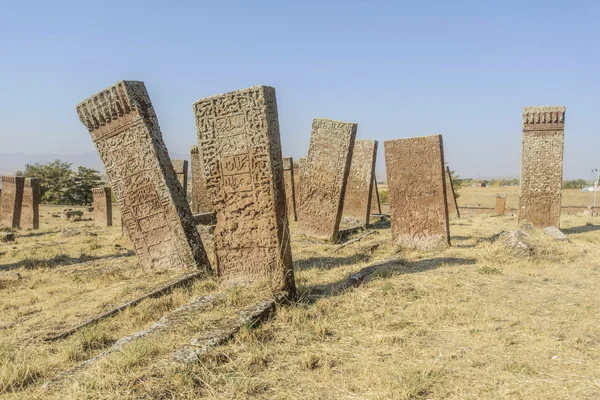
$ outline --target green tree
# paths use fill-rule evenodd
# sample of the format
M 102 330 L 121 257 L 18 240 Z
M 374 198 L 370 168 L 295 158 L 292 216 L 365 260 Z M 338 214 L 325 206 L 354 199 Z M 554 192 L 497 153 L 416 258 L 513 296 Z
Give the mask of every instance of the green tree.
M 86 167 L 80 166 L 73 177 L 74 185 L 72 193 L 73 197 L 73 203 L 83 205 L 91 205 L 93 201 L 92 189 L 101 186 L 103 183 L 98 171 Z

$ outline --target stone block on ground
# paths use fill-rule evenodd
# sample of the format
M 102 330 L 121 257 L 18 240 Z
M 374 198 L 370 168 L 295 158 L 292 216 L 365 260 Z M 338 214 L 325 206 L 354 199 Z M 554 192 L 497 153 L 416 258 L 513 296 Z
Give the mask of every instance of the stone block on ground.
M 552 226 L 543 229 L 544 232 L 555 240 L 560 241 L 567 241 L 569 240 L 567 236 L 563 233 L 556 227 Z

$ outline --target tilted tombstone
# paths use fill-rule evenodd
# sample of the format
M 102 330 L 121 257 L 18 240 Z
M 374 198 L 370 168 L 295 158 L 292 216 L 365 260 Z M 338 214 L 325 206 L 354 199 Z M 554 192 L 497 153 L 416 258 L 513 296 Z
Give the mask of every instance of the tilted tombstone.
M 206 182 L 204 172 L 204 164 L 202 160 L 202 156 L 198 145 L 193 145 L 191 148 L 191 166 L 192 198 L 191 205 L 193 213 L 207 213 L 214 212 L 214 208 L 208 191 L 206 187 Z
M 522 133 L 521 173 L 518 222 L 526 221 L 537 227 L 544 227 L 551 226 L 560 227 L 561 197 L 563 165 L 565 106 L 544 106 L 540 107 L 523 107 Z
M 372 194 L 374 190 L 373 184 L 375 177 L 375 166 L 378 142 L 374 140 L 356 140 L 354 146 L 352 157 L 350 170 L 346 187 L 344 194 L 343 211 L 343 218 L 351 223 L 356 223 L 363 226 L 368 226 L 371 212 Z
M 23 229 L 39 229 L 39 207 L 41 195 L 40 186 L 40 180 L 36 178 L 25 178 L 23 192 L 21 209 L 20 228 Z
M 371 204 L 371 214 L 382 214 L 382 212 L 379 194 L 377 181 L 376 177 L 374 177 L 373 182 L 373 186 Z
M 497 194 L 496 198 L 495 207 L 495 214 L 498 215 L 504 215 L 505 213 L 506 195 L 504 194 Z
M 460 218 L 460 212 L 458 207 L 453 185 L 452 178 L 450 170 L 448 166 L 446 166 L 445 173 L 446 185 L 446 189 L 448 209 L 449 218 L 451 219 Z
M 327 119 L 315 118 L 313 122 L 308 155 L 305 167 L 301 169 L 302 173 L 298 210 L 298 232 L 305 235 L 328 240 L 336 240 L 342 215 L 344 195 L 347 183 L 357 129 L 357 124 L 337 121 Z
M 284 181 L 277 107 L 274 87 L 256 86 L 250 88 L 210 97 L 196 101 L 193 107 L 196 123 L 199 146 L 205 166 L 206 184 L 216 212 L 217 220 L 214 232 L 216 265 L 219 276 L 226 282 L 249 282 L 266 281 L 271 283 L 272 287 L 294 292 L 295 288 L 289 230 L 286 214 L 285 186 Z
M 187 192 L 188 182 L 188 160 L 172 160 L 172 164 L 176 174 L 177 178 L 183 189 L 183 193 L 187 196 L 188 190 Z
M 80 120 L 88 129 L 103 162 L 109 182 L 120 210 L 125 228 L 143 267 L 160 269 L 169 268 L 209 268 L 207 256 L 193 219 L 191 211 L 173 168 L 159 127 L 158 120 L 143 82 L 137 81 L 122 81 L 78 104 L 77 109 Z
M 92 188 L 93 197 L 94 219 L 95 223 L 100 226 L 106 227 L 107 226 L 112 226 L 112 206 L 111 189 L 107 187 Z
M 429 136 L 388 141 L 384 142 L 387 175 L 392 236 L 395 242 L 403 246 L 427 250 L 443 245 L 449 245 L 449 233 L 448 212 L 442 138 L 440 134 Z
M 12 176 L 2 176 L 2 195 L 0 198 L 0 227 L 9 228 L 19 228 L 20 226 L 22 202 L 23 198 L 24 182 L 25 178 Z
M 296 208 L 296 196 L 294 182 L 294 165 L 293 158 L 283 158 L 284 177 L 286 194 L 286 201 L 288 220 L 297 221 Z

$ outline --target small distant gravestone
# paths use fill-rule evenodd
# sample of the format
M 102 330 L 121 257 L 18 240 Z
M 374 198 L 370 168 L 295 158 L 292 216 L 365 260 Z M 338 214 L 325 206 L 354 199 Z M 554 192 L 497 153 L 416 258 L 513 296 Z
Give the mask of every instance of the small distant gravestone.
M 373 186 L 371 204 L 371 214 L 381 214 L 382 212 L 379 194 L 377 181 L 376 177 L 374 177 L 373 182 Z
M 191 146 L 191 179 L 192 191 L 191 208 L 194 213 L 210 213 L 215 211 L 208 191 L 206 187 L 206 183 L 204 171 L 204 164 L 202 160 L 202 155 L 198 145 Z
M 97 225 L 105 227 L 108 226 L 112 226 L 112 208 L 111 189 L 108 187 L 101 187 L 92 189 L 93 199 L 94 220 Z
M 288 220 L 293 221 L 297 221 L 296 208 L 296 192 L 294 184 L 294 165 L 293 158 L 283 158 L 284 178 L 285 182 L 286 196 L 286 201 Z
M 172 164 L 176 174 L 177 178 L 183 189 L 183 193 L 187 196 L 188 176 L 188 160 L 172 160 Z
M 495 214 L 498 215 L 504 215 L 505 213 L 506 199 L 506 195 L 504 194 L 500 194 L 500 193 L 496 195 L 495 210 Z
M 13 228 L 19 228 L 20 226 L 25 177 L 6 176 L 2 176 L 2 196 L 0 196 L 0 227 Z
M 300 205 L 300 201 L 301 179 L 304 168 L 306 165 L 306 157 L 301 157 L 294 161 L 293 165 L 294 173 L 294 186 L 295 192 L 296 210 L 296 214 L 298 218 L 298 212 Z
M 40 180 L 36 178 L 25 178 L 24 184 L 22 204 L 21 207 L 21 214 L 20 225 L 21 229 L 39 229 L 39 207 L 41 195 L 40 186 Z
M 344 194 L 343 217 L 351 221 L 356 221 L 359 225 L 368 226 L 371 212 L 372 195 L 375 190 L 373 183 L 375 178 L 375 167 L 378 142 L 374 140 L 356 140 L 354 146 L 348 180 Z

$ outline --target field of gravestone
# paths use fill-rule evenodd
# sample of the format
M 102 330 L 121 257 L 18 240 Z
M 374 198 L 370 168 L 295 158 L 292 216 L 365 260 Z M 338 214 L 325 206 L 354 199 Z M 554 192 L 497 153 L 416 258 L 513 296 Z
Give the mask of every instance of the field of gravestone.
M 557 241 L 538 229 L 524 229 L 517 235 L 518 247 L 496 234 L 518 229 L 517 216 L 473 216 L 449 221 L 452 247 L 426 252 L 399 248 L 391 243 L 389 220 L 376 220 L 371 228 L 351 234 L 335 244 L 298 235 L 295 223 L 291 223 L 292 249 L 298 297 L 290 303 L 283 302 L 260 324 L 244 320 L 240 310 L 255 310 L 273 296 L 267 287 L 224 287 L 213 277 L 182 270 L 143 271 L 128 239 L 122 235 L 118 208 L 113 206 L 115 226 L 99 228 L 86 208 L 80 222 L 59 218 L 63 207 L 41 205 L 39 231 L 15 231 L 15 242 L 0 243 L 0 398 L 100 399 L 179 398 L 375 399 L 468 398 L 591 398 L 600 391 L 600 327 L 597 322 L 600 308 L 600 217 L 562 214 L 561 227 L 569 241 Z M 475 205 L 492 208 L 496 193 L 507 193 L 507 207 L 516 207 L 518 188 L 462 188 L 458 206 Z M 590 205 L 593 194 L 564 190 L 563 205 Z M 212 247 L 208 229 L 198 227 L 208 253 Z M 176 355 L 192 347 L 194 357 L 183 360 Z M 93 318 L 116 309 L 97 321 Z M 154 291 L 154 296 L 134 301 Z

